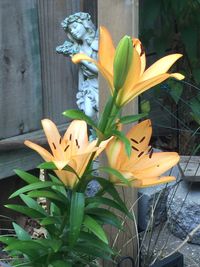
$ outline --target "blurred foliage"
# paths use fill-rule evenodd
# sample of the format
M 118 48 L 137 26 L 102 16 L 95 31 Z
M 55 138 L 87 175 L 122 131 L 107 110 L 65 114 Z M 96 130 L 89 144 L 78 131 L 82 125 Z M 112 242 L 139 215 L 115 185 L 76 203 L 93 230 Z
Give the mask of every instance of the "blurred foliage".
M 200 0 L 144 0 L 140 2 L 140 38 L 145 48 L 148 58 L 147 62 L 151 61 L 171 53 L 183 53 L 183 58 L 177 62 L 175 71 L 180 72 L 185 75 L 186 79 L 182 82 L 171 79 L 147 93 L 143 94 L 142 101 L 149 101 L 151 107 L 150 118 L 154 120 L 154 124 L 158 129 L 156 142 L 161 139 L 159 130 L 165 139 L 159 143 L 160 147 L 166 149 L 177 149 L 181 153 L 189 154 L 197 151 L 194 147 L 199 143 L 200 137 L 198 132 L 200 124 L 200 48 L 199 44 L 200 40 Z M 165 117 L 165 124 L 163 124 L 163 117 Z M 169 137 L 166 142 L 166 139 L 169 133 Z M 165 132 L 168 134 L 163 134 Z
M 140 11 L 140 31 L 141 35 L 140 37 L 145 47 L 153 47 L 159 57 L 164 55 L 168 51 L 179 52 L 184 54 L 184 64 L 178 65 L 179 71 L 183 70 L 189 80 L 200 86 L 200 51 L 199 47 L 200 35 L 200 0 L 183 0 L 179 1 L 175 0 L 145 0 L 141 6 Z

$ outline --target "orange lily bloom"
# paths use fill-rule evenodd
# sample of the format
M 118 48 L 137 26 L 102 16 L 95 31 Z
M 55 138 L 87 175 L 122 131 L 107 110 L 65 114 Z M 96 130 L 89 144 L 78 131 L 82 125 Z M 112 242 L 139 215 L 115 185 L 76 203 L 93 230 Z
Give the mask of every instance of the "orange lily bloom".
M 116 101 L 119 106 L 123 106 L 139 95 L 145 91 L 171 77 L 175 78 L 179 80 L 184 79 L 183 75 L 179 73 L 168 73 L 168 71 L 173 64 L 183 55 L 179 54 L 173 54 L 166 56 L 162 58 L 156 62 L 145 71 L 146 65 L 146 58 L 141 42 L 137 39 L 133 37 L 133 55 L 132 62 L 127 75 L 125 82 L 120 90 Z M 105 27 L 100 27 L 100 35 L 99 44 L 98 61 L 91 58 L 84 54 L 80 53 L 72 57 L 72 61 L 75 63 L 78 63 L 84 60 L 94 63 L 99 69 L 102 74 L 108 82 L 113 95 L 114 88 L 113 83 L 113 65 L 115 54 L 115 48 L 110 34 Z
M 82 176 L 89 161 L 91 154 L 96 151 L 95 157 L 97 157 L 105 147 L 110 140 L 110 139 L 105 141 L 101 143 L 99 147 L 96 147 L 97 141 L 88 142 L 87 125 L 85 121 L 77 120 L 72 121 L 62 139 L 56 126 L 52 121 L 48 119 L 43 119 L 42 124 L 43 128 L 52 153 L 51 153 L 42 147 L 30 141 L 26 140 L 24 145 L 26 145 L 40 154 L 45 161 L 54 163 L 58 170 L 55 171 L 57 175 L 60 179 L 66 186 L 73 187 L 77 181 L 77 176 L 73 173 L 68 171 L 62 170 L 67 164 L 74 169 L 80 178 Z
M 179 160 L 179 155 L 175 152 L 153 152 L 153 150 L 149 143 L 152 133 L 151 120 L 146 120 L 132 127 L 132 128 L 128 133 L 126 137 L 130 140 L 132 148 L 132 152 L 130 158 L 127 155 L 125 151 L 124 144 L 119 140 L 115 138 L 111 140 L 106 149 L 106 152 L 110 166 L 121 172 L 125 178 L 126 178 L 130 181 L 132 186 L 137 187 L 146 187 L 174 181 L 176 177 L 168 176 L 160 177 L 161 175 L 175 165 L 176 165 Z M 122 183 L 115 177 L 111 175 L 110 179 L 113 183 L 118 184 Z

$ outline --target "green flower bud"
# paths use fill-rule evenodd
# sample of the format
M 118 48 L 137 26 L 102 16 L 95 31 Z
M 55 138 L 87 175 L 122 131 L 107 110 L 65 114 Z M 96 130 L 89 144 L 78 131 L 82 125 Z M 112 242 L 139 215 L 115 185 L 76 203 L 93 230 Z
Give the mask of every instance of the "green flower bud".
M 132 40 L 131 37 L 127 36 L 124 36 L 120 41 L 116 49 L 114 61 L 114 86 L 117 91 L 122 87 L 126 79 L 130 66 L 132 62 L 133 48 Z
M 149 113 L 151 109 L 150 102 L 147 100 L 142 100 L 140 103 L 140 109 L 142 113 Z

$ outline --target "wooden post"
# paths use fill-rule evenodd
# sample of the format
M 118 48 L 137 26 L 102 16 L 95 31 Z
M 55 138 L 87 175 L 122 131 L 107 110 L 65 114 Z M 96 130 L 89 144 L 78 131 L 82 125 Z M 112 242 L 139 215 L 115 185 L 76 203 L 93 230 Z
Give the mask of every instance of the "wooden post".
M 115 44 L 117 44 L 121 37 L 125 35 L 136 36 L 138 35 L 138 0 L 108 0 L 104 1 L 100 0 L 98 2 L 98 22 L 99 26 L 102 25 L 107 27 L 111 33 Z M 122 256 L 132 256 L 135 260 L 137 252 L 137 242 L 135 236 L 136 235 L 134 223 L 127 219 L 126 220 L 125 226 L 126 232 L 124 233 L 120 233 L 119 237 L 117 240 L 115 247 L 118 250 L 122 250 L 121 252 Z M 122 198 L 125 198 L 128 207 L 130 208 L 137 198 L 137 190 L 130 188 L 119 188 Z M 100 105 L 100 110 L 105 103 L 107 98 L 109 94 L 109 90 L 107 85 L 105 81 L 100 76 L 99 83 Z M 137 100 L 130 103 L 124 110 L 124 114 L 133 114 L 137 112 Z M 108 230 L 110 238 L 110 242 L 113 243 L 117 235 L 117 231 L 113 227 L 109 227 Z M 111 267 L 113 264 L 105 262 L 103 264 L 104 267 Z M 129 267 L 131 262 L 128 262 L 122 265 L 128 267 Z M 135 208 L 134 210 L 137 218 L 137 209 L 135 204 Z

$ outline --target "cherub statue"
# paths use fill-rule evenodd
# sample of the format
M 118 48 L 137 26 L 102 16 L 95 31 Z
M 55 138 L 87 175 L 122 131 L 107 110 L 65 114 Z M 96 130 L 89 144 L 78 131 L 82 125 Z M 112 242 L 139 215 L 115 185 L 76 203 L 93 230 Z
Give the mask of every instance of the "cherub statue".
M 62 21 L 61 24 L 62 27 L 67 34 L 68 40 L 61 45 L 56 48 L 56 51 L 66 56 L 73 56 L 74 54 L 82 52 L 95 59 L 97 58 L 98 48 L 98 33 L 94 25 L 91 20 L 91 17 L 88 13 L 80 12 L 69 16 Z M 98 72 L 97 68 L 94 64 L 89 62 L 84 61 L 80 64 L 79 75 L 79 84 L 77 96 L 77 104 L 79 108 L 85 112 L 85 114 L 95 119 L 97 118 L 98 112 Z

